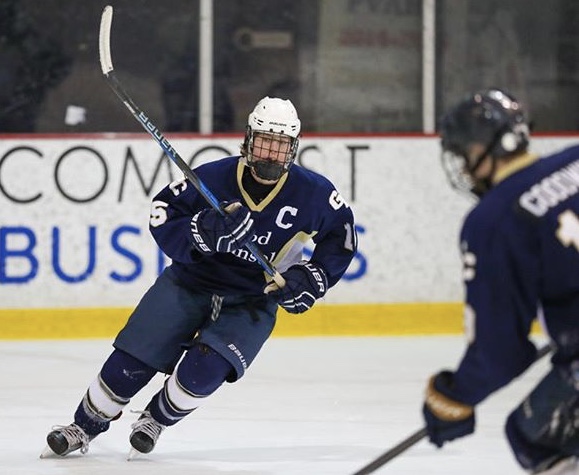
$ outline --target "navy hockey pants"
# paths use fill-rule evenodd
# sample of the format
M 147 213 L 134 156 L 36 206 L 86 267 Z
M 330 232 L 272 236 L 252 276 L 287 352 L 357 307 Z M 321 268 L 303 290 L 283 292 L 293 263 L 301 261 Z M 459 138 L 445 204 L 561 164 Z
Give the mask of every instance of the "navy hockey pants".
M 272 298 L 265 296 L 231 296 L 221 297 L 204 293 L 198 293 L 182 286 L 169 266 L 145 294 L 133 312 L 124 328 L 120 331 L 112 346 L 129 354 L 160 372 L 171 373 L 182 355 L 194 342 L 206 344 L 226 359 L 234 367 L 234 372 L 226 379 L 230 382 L 239 379 L 252 362 L 271 333 L 276 321 L 277 304 Z

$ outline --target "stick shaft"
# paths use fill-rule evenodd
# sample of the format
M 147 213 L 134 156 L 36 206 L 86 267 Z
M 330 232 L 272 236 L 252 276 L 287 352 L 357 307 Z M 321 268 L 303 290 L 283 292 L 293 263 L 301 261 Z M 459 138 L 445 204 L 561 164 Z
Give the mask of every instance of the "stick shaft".
M 354 475 L 367 475 L 372 473 L 379 468 L 424 438 L 427 434 L 426 428 L 422 428 L 371 462 L 353 474 Z
M 139 107 L 134 102 L 115 75 L 110 48 L 110 36 L 113 10 L 111 6 L 106 6 L 102 13 L 99 38 L 99 55 L 102 71 L 110 87 L 135 118 L 164 151 L 166 156 L 171 159 L 210 205 L 214 209 L 224 216 L 226 212 L 220 207 L 220 202 L 212 192 L 190 168 L 157 127 Z M 257 261 L 273 279 L 280 288 L 286 284 L 283 278 L 255 243 L 251 242 L 245 245 Z
M 402 441 L 354 473 L 353 475 L 369 475 L 379 468 L 423 439 L 428 435 L 426 427 L 424 427 Z M 536 362 L 551 352 L 552 347 L 549 343 L 537 350 Z

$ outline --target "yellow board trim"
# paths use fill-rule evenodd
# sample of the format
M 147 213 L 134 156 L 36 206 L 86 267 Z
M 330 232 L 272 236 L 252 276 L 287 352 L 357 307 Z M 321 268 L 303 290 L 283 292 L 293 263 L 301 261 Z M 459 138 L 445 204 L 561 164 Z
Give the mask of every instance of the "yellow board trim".
M 444 303 L 357 304 L 333 305 L 319 303 L 307 313 L 299 315 L 291 315 L 280 309 L 273 337 L 329 336 L 369 336 L 457 334 L 463 334 L 462 313 L 463 303 Z M 113 338 L 122 327 L 131 313 L 132 308 L 56 308 L 54 309 L 0 309 L 0 339 L 5 340 L 32 339 L 70 339 L 93 338 Z
M 349 336 L 396 335 L 462 333 L 462 304 L 456 303 L 404 303 L 399 304 L 329 305 L 317 305 L 305 314 L 292 315 L 280 310 L 275 333 L 281 336 L 306 336 L 310 335 Z

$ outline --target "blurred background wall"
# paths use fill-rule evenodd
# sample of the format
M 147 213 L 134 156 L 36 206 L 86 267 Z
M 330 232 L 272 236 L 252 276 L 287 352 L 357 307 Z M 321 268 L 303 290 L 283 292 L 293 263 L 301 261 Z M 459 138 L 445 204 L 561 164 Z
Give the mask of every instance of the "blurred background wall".
M 239 151 L 248 113 L 262 96 L 271 95 L 292 99 L 298 109 L 304 132 L 297 163 L 329 176 L 355 211 L 360 247 L 340 286 L 302 319 L 281 317 L 275 330 L 284 334 L 359 334 L 461 332 L 462 303 L 461 265 L 456 240 L 462 218 L 472 204 L 449 189 L 438 161 L 437 117 L 469 91 L 495 86 L 509 89 L 524 102 L 535 125 L 532 150 L 543 154 L 577 141 L 579 129 L 579 4 L 578 0 L 163 0 L 0 0 L 0 338 L 114 336 L 144 291 L 167 263 L 148 233 L 149 200 L 179 173 L 104 82 L 97 55 L 100 14 L 107 3 L 114 5 L 111 44 L 116 74 L 135 102 L 168 137 L 190 166 Z
M 103 82 L 98 63 L 98 29 L 102 8 L 109 2 L 114 8 L 112 47 L 116 70 L 133 97 L 166 132 L 243 132 L 247 113 L 258 99 L 267 94 L 291 98 L 301 113 L 305 133 L 430 132 L 441 112 L 467 92 L 489 86 L 505 87 L 527 103 L 538 131 L 575 131 L 579 129 L 579 3 L 575 0 L 187 0 L 89 0 L 1 0 L 0 5 L 0 132 L 122 132 L 139 130 L 139 126 L 119 104 Z M 200 126 L 200 109 L 208 100 L 210 121 Z M 200 67 L 200 49 L 210 52 L 210 63 Z M 200 74 L 209 72 L 211 83 L 200 89 Z

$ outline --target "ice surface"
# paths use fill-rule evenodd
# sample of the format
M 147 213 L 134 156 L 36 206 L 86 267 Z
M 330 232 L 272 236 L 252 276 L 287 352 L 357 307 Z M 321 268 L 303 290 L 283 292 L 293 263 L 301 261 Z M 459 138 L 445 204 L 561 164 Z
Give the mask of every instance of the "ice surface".
M 458 336 L 424 337 L 304 338 L 272 338 L 266 345 L 243 379 L 234 384 L 226 384 L 198 410 L 162 434 L 155 451 L 128 463 L 130 425 L 138 416 L 130 410 L 141 410 L 163 381 L 160 374 L 127 406 L 122 418 L 113 423 L 110 430 L 93 441 L 87 455 L 73 454 L 63 458 L 38 459 L 45 445 L 45 437 L 53 425 L 70 423 L 77 404 L 112 349 L 110 340 L 19 341 L 0 341 L 0 474 L 13 475 L 142 475 L 149 474 L 172 475 L 298 475 L 351 474 L 397 444 L 423 426 L 420 411 L 425 383 L 430 374 L 442 368 L 454 368 L 464 348 L 464 339 Z M 458 440 L 440 450 L 423 440 L 376 471 L 381 474 L 508 475 L 523 474 L 515 463 L 503 434 L 504 419 L 548 369 L 548 358 L 544 358 L 520 378 L 482 403 L 477 410 L 477 430 L 475 435 Z

